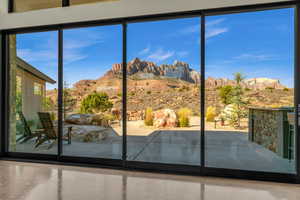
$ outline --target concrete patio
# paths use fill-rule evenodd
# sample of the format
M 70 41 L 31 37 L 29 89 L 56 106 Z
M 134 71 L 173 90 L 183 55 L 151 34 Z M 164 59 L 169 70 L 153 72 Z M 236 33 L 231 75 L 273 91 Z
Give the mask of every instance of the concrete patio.
M 211 167 L 260 171 L 287 173 L 295 173 L 294 161 L 290 161 L 282 158 L 273 152 L 257 144 L 248 141 L 248 135 L 244 132 L 220 131 L 206 131 L 205 151 L 206 155 L 206 166 Z M 154 132 L 148 136 L 127 136 L 127 146 L 128 160 L 161 163 L 192 165 L 200 165 L 200 131 L 161 130 Z M 95 143 L 91 142 L 87 143 L 73 141 L 71 145 L 64 143 L 63 147 L 63 155 L 88 157 L 95 158 L 106 158 L 121 159 L 122 155 L 122 136 L 115 135 L 109 137 L 102 141 Z M 35 149 L 32 143 L 17 144 L 17 151 L 22 152 L 43 153 L 52 154 L 56 154 L 56 148 L 47 149 L 47 144 Z

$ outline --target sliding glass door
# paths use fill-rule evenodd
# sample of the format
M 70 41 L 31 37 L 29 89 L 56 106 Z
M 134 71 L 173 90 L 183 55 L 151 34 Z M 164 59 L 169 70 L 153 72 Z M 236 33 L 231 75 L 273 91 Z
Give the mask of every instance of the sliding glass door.
M 295 71 L 299 71 L 295 57 L 295 9 L 291 8 L 206 16 L 188 16 L 175 19 L 162 19 L 154 21 L 130 21 L 112 25 L 97 25 L 93 23 L 88 27 L 74 28 L 74 26 L 58 27 L 55 31 L 9 34 L 8 63 L 8 123 L 9 138 L 3 138 L 9 142 L 9 153 L 40 157 L 32 154 L 56 155 L 62 161 L 114 164 L 126 167 L 158 169 L 162 166 L 167 166 L 167 170 L 182 171 L 191 173 L 214 172 L 261 174 L 285 174 L 293 177 L 296 173 L 298 129 L 296 110 L 299 77 Z
M 294 48 L 294 9 L 284 9 L 206 17 L 206 55 L 205 78 L 205 106 L 206 110 L 205 127 L 205 165 L 208 167 L 283 173 L 295 173 L 295 121 Z
M 158 163 L 193 165 L 200 165 L 200 51 L 200 17 L 170 20 L 164 20 L 156 22 L 145 22 L 128 24 L 127 36 L 128 34 L 127 47 L 128 51 L 127 82 L 127 159 L 131 161 L 153 162 Z
M 58 116 L 57 109 L 58 104 L 57 100 L 58 78 L 58 49 L 57 45 L 58 39 L 58 32 L 55 31 L 51 32 L 45 32 L 9 35 L 9 90 L 9 151 L 14 152 L 49 154 L 57 154 L 57 122 Z M 44 114 L 46 114 L 44 119 Z
M 122 92 L 122 25 L 115 25 L 113 26 L 105 26 L 86 28 L 64 30 L 63 35 L 63 54 L 64 60 L 63 73 L 63 155 L 68 156 L 117 159 L 121 159 L 122 155 Z

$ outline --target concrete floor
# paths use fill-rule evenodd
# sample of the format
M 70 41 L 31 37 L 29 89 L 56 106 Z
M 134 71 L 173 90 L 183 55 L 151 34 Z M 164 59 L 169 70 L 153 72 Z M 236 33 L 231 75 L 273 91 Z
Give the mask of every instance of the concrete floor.
M 253 181 L 215 178 L 205 177 L 180 176 L 174 175 L 147 173 L 128 171 L 63 166 L 27 163 L 0 161 L 0 200 L 102 200 L 300 200 L 300 185 Z
M 206 156 L 206 166 L 210 167 L 259 171 L 287 173 L 295 173 L 294 162 L 282 158 L 265 148 L 257 144 L 248 141 L 247 134 L 242 132 L 220 131 L 207 131 L 205 144 L 206 146 L 205 152 Z M 200 165 L 200 131 L 186 131 L 170 130 L 154 131 L 150 136 L 128 136 L 127 142 L 128 160 L 162 163 L 180 164 L 189 165 Z M 85 143 L 73 141 L 71 145 L 64 144 L 63 155 L 77 156 L 121 159 L 122 147 L 122 136 L 114 136 L 97 143 Z M 32 144 L 18 144 L 17 151 L 23 152 L 46 153 L 56 153 L 56 147 L 48 150 L 46 146 L 35 149 Z

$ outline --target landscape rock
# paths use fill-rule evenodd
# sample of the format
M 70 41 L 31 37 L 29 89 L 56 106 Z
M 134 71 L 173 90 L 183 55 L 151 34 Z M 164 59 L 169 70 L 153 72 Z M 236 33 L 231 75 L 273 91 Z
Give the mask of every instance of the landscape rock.
M 178 123 L 178 121 L 177 116 L 175 111 L 170 109 L 161 109 L 163 110 L 159 110 L 155 112 L 154 112 L 153 116 L 154 116 L 153 122 L 153 126 L 156 128 L 160 128 L 167 127 L 165 128 L 177 127 Z
M 99 126 L 89 125 L 73 125 L 72 128 L 72 140 L 82 142 L 97 142 L 106 139 L 109 134 L 109 130 L 107 128 Z
M 102 114 L 72 114 L 68 116 L 67 117 L 65 120 L 66 123 L 78 125 L 96 125 L 105 127 L 109 127 L 110 125 L 110 124 L 109 120 L 105 119 L 105 116 Z
M 65 120 L 66 123 L 81 125 L 91 125 L 92 123 L 93 115 L 91 114 L 72 114 L 68 116 L 67 116 Z

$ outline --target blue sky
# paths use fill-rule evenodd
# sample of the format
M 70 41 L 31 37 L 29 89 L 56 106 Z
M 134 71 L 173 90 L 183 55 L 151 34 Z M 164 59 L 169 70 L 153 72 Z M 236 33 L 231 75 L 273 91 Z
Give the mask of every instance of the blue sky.
M 293 87 L 293 57 L 294 27 L 293 20 L 294 16 L 293 9 L 277 10 L 224 15 L 220 16 L 211 16 L 206 18 L 206 76 L 232 78 L 232 73 L 241 72 L 248 78 L 263 77 L 278 79 L 286 86 Z M 200 18 L 188 18 L 182 19 L 160 21 L 128 24 L 128 60 L 138 57 L 143 60 L 152 61 L 158 64 L 170 64 L 177 60 L 189 63 L 191 68 L 200 71 Z M 111 68 L 112 64 L 122 62 L 122 27 L 118 25 L 64 30 L 64 79 L 70 86 L 77 81 L 84 79 L 97 79 Z M 42 32 L 44 33 L 17 34 L 17 52 L 19 56 L 57 81 L 57 32 Z M 47 86 L 52 88 L 57 86 Z

